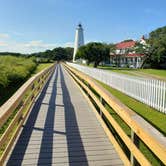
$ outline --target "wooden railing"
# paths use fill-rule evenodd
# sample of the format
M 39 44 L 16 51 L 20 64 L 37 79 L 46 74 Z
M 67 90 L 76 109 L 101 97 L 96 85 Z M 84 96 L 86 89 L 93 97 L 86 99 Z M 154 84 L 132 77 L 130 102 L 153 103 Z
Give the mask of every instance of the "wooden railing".
M 69 73 L 86 93 L 88 97 L 91 101 L 96 104 L 99 111 L 97 115 L 99 120 L 100 120 L 103 127 L 110 140 L 114 146 L 125 165 L 139 165 L 146 166 L 153 165 L 155 164 L 150 162 L 139 147 L 139 141 L 142 141 L 147 148 L 155 157 L 160 164 L 166 165 L 166 137 L 164 136 L 157 130 L 137 114 L 119 101 L 118 99 L 113 96 L 105 89 L 98 83 L 96 81 L 85 74 L 69 66 L 64 64 L 65 68 Z M 131 133 L 130 136 L 125 132 L 123 128 L 116 120 L 108 111 L 105 106 L 105 104 L 109 105 L 114 111 L 129 128 Z M 129 150 L 125 151 L 122 145 L 122 141 L 128 149 Z M 110 129 L 109 125 L 111 127 L 111 131 Z
M 4 161 L 6 158 L 14 142 L 14 141 L 18 134 L 22 125 L 30 111 L 35 99 L 53 72 L 55 68 L 55 64 L 54 64 L 49 67 L 43 70 L 37 74 L 33 76 L 19 88 L 13 96 L 5 103 L 0 107 L 0 128 L 1 132 L 0 141 L 0 165 L 3 165 Z

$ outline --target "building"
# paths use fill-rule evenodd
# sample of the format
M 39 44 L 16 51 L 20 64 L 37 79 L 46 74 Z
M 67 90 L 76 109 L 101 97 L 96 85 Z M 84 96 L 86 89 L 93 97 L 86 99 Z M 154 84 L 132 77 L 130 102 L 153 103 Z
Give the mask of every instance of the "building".
M 80 46 L 84 45 L 84 40 L 83 29 L 81 24 L 78 24 L 77 28 L 76 29 L 75 39 L 74 48 L 73 58 L 73 62 L 75 62 L 75 58 L 77 51 Z
M 136 43 L 138 42 L 143 45 L 146 45 L 146 40 L 145 42 L 144 35 L 139 41 L 129 40 L 124 41 L 116 44 L 116 48 L 115 53 L 110 53 L 110 64 L 114 66 L 122 67 L 139 68 L 141 67 L 145 58 L 145 55 L 143 54 L 139 54 L 134 51 L 135 46 L 136 48 Z

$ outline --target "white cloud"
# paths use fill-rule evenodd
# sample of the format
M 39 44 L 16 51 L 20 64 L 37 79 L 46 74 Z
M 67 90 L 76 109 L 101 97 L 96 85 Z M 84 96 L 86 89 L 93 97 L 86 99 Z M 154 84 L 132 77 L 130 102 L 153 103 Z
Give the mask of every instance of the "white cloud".
M 6 42 L 2 41 L 0 41 L 0 47 L 3 47 L 8 45 Z
M 58 46 L 57 44 L 53 43 L 45 43 L 41 40 L 34 40 L 36 41 L 31 41 L 23 43 L 14 42 L 10 41 L 6 42 L 0 42 L 0 51 L 3 52 L 15 52 L 26 53 L 30 53 L 44 51 L 48 49 L 52 49 Z
M 64 44 L 64 47 L 74 47 L 74 43 L 72 42 L 68 42 Z
M 31 41 L 27 43 L 23 44 L 26 46 L 24 47 L 35 48 L 42 48 L 47 49 L 45 48 L 49 49 L 53 48 L 57 46 L 57 44 L 49 43 L 45 43 L 41 40 L 34 40 L 36 41 Z
M 0 38 L 3 39 L 8 39 L 10 37 L 9 34 L 5 33 L 0 33 Z
M 48 49 L 53 49 L 53 48 L 61 46 L 66 47 L 73 47 L 74 44 L 71 42 L 70 42 L 63 44 L 59 45 L 61 44 L 51 43 L 47 43 L 41 40 L 34 40 L 26 42 L 18 42 L 10 38 L 9 34 L 5 33 L 0 33 L 0 52 L 11 52 L 28 53 L 32 53 L 37 52 L 44 51 Z M 10 32 L 14 35 L 18 35 L 19 36 L 23 35 L 23 34 L 16 32 Z

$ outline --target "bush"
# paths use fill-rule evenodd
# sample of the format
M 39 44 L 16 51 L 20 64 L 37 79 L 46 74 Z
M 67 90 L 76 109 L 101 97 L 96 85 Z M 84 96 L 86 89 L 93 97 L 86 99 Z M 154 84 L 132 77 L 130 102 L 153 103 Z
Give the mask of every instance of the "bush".
M 4 94 L 1 94 L 3 92 L 3 88 L 5 88 L 11 85 L 19 84 L 20 83 L 27 79 L 30 75 L 35 69 L 37 65 L 33 60 L 34 59 L 22 57 L 6 56 L 0 56 L 0 95 L 1 96 Z

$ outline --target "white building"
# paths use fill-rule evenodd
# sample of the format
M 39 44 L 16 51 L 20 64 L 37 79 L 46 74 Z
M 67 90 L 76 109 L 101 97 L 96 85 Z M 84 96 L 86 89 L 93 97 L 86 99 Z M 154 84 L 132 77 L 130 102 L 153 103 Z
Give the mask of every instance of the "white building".
M 76 29 L 75 39 L 74 48 L 73 58 L 73 62 L 75 62 L 75 58 L 77 51 L 80 46 L 84 45 L 84 40 L 83 29 L 81 24 L 78 24 L 77 28 Z
M 144 45 L 146 45 L 146 40 L 145 42 L 144 36 L 139 40 L 141 41 L 128 40 L 130 41 L 124 41 L 116 44 L 116 48 L 115 53 L 110 53 L 110 63 L 111 65 L 115 65 L 119 67 L 124 67 L 139 68 L 141 67 L 145 58 L 145 56 L 144 54 L 140 54 L 136 53 L 135 52 L 133 48 L 136 47 L 136 43 L 138 42 Z

